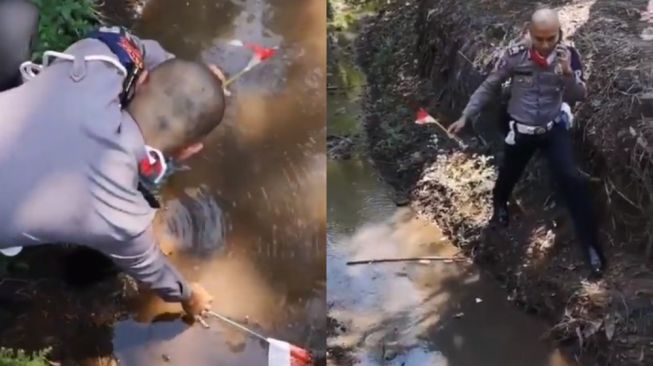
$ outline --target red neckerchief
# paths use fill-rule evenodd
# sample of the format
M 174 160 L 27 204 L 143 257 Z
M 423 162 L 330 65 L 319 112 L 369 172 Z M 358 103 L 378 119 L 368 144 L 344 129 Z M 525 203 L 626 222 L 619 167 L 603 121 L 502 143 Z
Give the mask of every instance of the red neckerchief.
M 529 53 L 530 59 L 530 60 L 537 65 L 544 69 L 548 68 L 549 66 L 548 62 L 546 57 L 542 56 L 539 52 L 532 48 L 531 49 Z

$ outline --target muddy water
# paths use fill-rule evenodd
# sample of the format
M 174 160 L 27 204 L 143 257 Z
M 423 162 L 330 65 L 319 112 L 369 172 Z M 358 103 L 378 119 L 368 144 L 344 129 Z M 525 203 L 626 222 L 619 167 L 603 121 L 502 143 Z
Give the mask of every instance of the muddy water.
M 321 0 L 206 0 L 200 1 L 152 0 L 143 4 L 141 18 L 133 24 L 137 34 L 159 40 L 165 48 L 179 56 L 218 64 L 227 73 L 234 74 L 248 63 L 249 52 L 226 44 L 232 38 L 280 48 L 278 56 L 245 76 L 230 89 L 233 93 L 224 123 L 209 137 L 204 153 L 189 163 L 191 169 L 176 176 L 166 192 L 165 208 L 156 220 L 162 245 L 184 274 L 205 286 L 215 298 L 215 309 L 222 314 L 245 321 L 266 335 L 324 352 L 325 322 L 325 242 L 326 222 L 324 141 L 325 137 L 325 42 L 326 2 Z M 189 327 L 174 315 L 179 309 L 146 295 L 133 307 L 133 316 L 115 326 L 113 342 L 114 355 L 124 365 L 265 365 L 267 347 L 233 329 L 210 320 L 212 328 Z
M 372 259 L 429 256 L 453 256 L 458 252 L 435 226 L 416 218 L 410 209 L 396 207 L 393 203 L 389 191 L 379 180 L 370 164 L 360 161 L 328 163 L 328 210 L 327 263 L 329 313 L 339 324 L 329 337 L 328 346 L 351 350 L 329 360 L 334 365 L 398 365 L 407 366 L 430 365 L 440 366 L 515 365 L 570 365 L 556 352 L 538 339 L 547 329 L 544 324 L 514 308 L 506 299 L 505 290 L 473 266 L 465 263 L 421 262 L 346 265 L 347 261 Z

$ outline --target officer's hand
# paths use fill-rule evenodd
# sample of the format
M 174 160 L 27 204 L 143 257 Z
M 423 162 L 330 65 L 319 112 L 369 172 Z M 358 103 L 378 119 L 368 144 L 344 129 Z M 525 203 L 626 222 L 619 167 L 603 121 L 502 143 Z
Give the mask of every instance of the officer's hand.
M 190 284 L 191 290 L 191 294 L 190 298 L 186 301 L 182 302 L 183 309 L 188 315 L 194 319 L 198 317 L 203 315 L 206 311 L 210 310 L 213 299 L 211 295 L 200 285 L 196 283 Z
M 566 75 L 570 75 L 574 73 L 571 67 L 571 53 L 569 49 L 565 46 L 560 43 L 556 48 L 555 53 L 556 51 L 558 61 L 562 71 Z
M 221 81 L 224 86 L 226 79 L 224 75 L 224 74 L 220 68 L 213 64 L 209 64 L 208 66 L 211 70 Z M 225 88 L 227 87 L 223 87 L 224 92 L 226 96 L 230 96 L 232 94 Z
M 448 130 L 450 133 L 457 134 L 464 128 L 466 124 L 466 120 L 465 116 L 463 116 L 455 122 L 449 126 Z

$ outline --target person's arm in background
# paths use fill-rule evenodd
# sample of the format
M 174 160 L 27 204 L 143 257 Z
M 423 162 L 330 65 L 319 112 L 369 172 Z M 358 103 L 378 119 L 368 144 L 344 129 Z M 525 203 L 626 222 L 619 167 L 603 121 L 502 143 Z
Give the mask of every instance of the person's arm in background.
M 193 316 L 200 315 L 203 311 L 208 310 L 212 299 L 200 286 L 193 284 L 188 284 L 181 274 L 174 268 L 157 244 L 151 227 L 139 235 L 127 241 L 122 241 L 113 245 L 99 248 L 103 253 L 111 258 L 119 267 L 136 280 L 146 285 L 155 292 L 166 302 L 180 302 L 187 313 Z
M 571 106 L 586 99 L 587 91 L 585 81 L 584 69 L 580 55 L 576 49 L 570 46 L 568 49 L 570 59 L 571 75 L 565 75 L 565 92 L 563 98 L 563 100 Z
M 4 0 L 0 0 L 0 92 L 17 86 L 21 84 L 21 77 L 19 69 L 21 63 L 29 60 L 33 51 L 32 47 L 38 34 L 39 9 L 32 1 L 26 0 L 16 0 L 10 1 Z

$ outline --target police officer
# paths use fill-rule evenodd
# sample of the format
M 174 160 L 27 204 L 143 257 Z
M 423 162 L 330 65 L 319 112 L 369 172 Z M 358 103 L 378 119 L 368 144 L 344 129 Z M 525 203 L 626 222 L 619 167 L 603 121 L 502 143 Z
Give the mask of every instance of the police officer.
M 511 46 L 501 58 L 489 76 L 473 94 L 460 119 L 451 125 L 449 130 L 454 133 L 460 132 L 469 120 L 478 114 L 486 103 L 496 96 L 502 84 L 510 78 L 510 98 L 508 103 L 509 129 L 505 142 L 505 157 L 499 168 L 499 174 L 493 193 L 494 214 L 492 220 L 506 227 L 509 222 L 508 200 L 513 189 L 530 159 L 537 150 L 541 150 L 546 158 L 570 213 L 586 259 L 590 265 L 593 276 L 600 276 L 605 268 L 605 259 L 598 241 L 598 234 L 586 180 L 580 177 L 573 161 L 569 131 L 572 117 L 567 104 L 571 105 L 586 98 L 586 90 L 580 56 L 574 48 L 561 45 L 561 27 L 557 13 L 551 9 L 540 9 L 535 12 L 528 27 L 528 41 Z
M 15 83 L 0 93 L 0 181 L 0 254 L 15 255 L 24 247 L 52 243 L 69 243 L 89 246 L 108 256 L 121 269 L 156 292 L 164 301 L 180 303 L 187 314 L 198 317 L 209 308 L 212 298 L 199 284 L 188 283 L 161 251 L 153 234 L 152 223 L 155 210 L 138 187 L 159 182 L 172 162 L 187 159 L 203 149 L 202 139 L 222 121 L 225 107 L 223 84 L 224 77 L 217 67 L 178 59 L 164 50 L 156 41 L 139 39 L 120 27 L 102 28 L 72 45 L 39 71 L 32 68 L 25 71 L 26 82 L 16 87 Z

